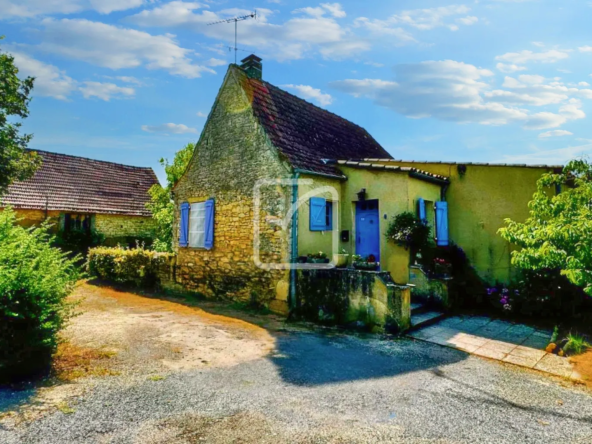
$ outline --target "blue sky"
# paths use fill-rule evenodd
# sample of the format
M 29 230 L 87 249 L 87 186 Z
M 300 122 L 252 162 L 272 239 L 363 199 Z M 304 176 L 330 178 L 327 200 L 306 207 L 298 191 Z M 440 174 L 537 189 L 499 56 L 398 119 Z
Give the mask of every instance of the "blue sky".
M 30 115 L 23 128 L 35 135 L 30 147 L 135 165 L 150 166 L 163 178 L 158 158 L 170 157 L 187 142 L 197 140 L 227 68 L 235 57 L 227 48 L 233 41 L 233 24 L 206 25 L 211 22 L 256 10 L 259 18 L 239 23 L 239 58 L 253 52 L 263 58 L 264 79 L 365 127 L 394 157 L 403 159 L 535 163 L 560 163 L 592 152 L 592 129 L 588 116 L 592 111 L 592 2 L 585 0 L 485 0 L 461 2 L 389 0 L 322 2 L 296 0 L 224 1 L 208 0 L 201 2 L 154 0 L 0 0 L 1 49 L 14 55 L 23 75 L 37 76 Z

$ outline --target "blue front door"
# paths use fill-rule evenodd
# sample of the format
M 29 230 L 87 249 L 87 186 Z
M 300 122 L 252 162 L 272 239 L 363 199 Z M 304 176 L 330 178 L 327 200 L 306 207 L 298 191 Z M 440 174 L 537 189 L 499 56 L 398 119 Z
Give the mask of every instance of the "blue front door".
M 370 255 L 374 256 L 377 262 L 380 261 L 380 237 L 378 200 L 369 200 L 356 203 L 356 254 L 365 258 Z

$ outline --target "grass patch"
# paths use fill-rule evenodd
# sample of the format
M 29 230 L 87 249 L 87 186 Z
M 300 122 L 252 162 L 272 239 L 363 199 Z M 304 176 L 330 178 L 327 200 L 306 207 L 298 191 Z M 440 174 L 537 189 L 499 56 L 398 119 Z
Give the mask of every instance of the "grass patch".
M 58 404 L 57 403 L 56 407 L 58 410 L 65 414 L 72 414 L 76 411 L 65 402 L 62 402 Z
M 584 353 L 592 344 L 588 343 L 584 337 L 580 335 L 570 333 L 567 337 L 567 342 L 563 348 L 564 352 L 570 355 L 578 355 Z
M 84 377 L 93 376 L 103 377 L 104 376 L 114 376 L 119 375 L 119 372 L 109 369 L 107 363 L 117 353 L 110 350 L 98 350 L 87 348 L 76 347 L 70 343 L 66 342 L 60 345 L 54 357 L 52 372 L 54 376 L 63 381 L 70 381 Z
M 165 379 L 165 377 L 160 375 L 155 375 L 148 377 L 148 380 L 153 381 L 160 381 Z

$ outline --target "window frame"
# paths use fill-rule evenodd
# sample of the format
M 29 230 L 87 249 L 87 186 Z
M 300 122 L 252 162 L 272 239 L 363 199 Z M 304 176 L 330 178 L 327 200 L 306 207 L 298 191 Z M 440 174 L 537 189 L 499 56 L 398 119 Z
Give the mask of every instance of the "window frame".
M 206 223 L 206 201 L 201 201 L 199 202 L 193 202 L 189 203 L 190 207 L 188 217 L 187 240 L 187 247 L 197 249 L 205 249 Z M 201 231 L 193 229 L 192 222 L 196 219 L 201 219 Z M 202 238 L 201 244 L 195 242 L 195 233 L 202 233 L 201 240 Z M 197 207 L 201 207 L 200 211 L 203 215 L 200 217 L 195 216 L 197 212 Z

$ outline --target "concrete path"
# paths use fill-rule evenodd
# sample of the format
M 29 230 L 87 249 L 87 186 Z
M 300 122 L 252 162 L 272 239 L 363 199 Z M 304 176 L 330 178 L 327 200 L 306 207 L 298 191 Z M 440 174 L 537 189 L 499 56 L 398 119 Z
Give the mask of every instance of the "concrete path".
M 551 340 L 552 331 L 536 329 L 523 324 L 519 324 L 478 316 L 457 316 L 445 319 L 434 325 L 413 332 L 408 335 L 414 338 L 457 349 L 479 356 L 537 370 L 559 376 L 577 380 L 582 379 L 567 358 L 548 353 L 544 350 Z

